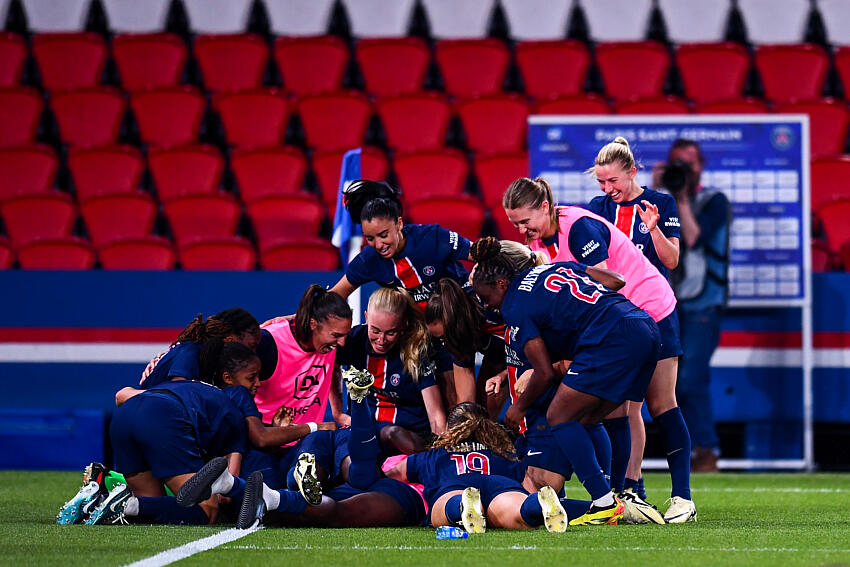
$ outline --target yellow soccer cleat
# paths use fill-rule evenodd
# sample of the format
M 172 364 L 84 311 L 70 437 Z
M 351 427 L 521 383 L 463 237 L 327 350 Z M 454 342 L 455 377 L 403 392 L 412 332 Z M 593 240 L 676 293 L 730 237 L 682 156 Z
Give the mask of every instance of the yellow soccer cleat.
M 609 506 L 599 507 L 594 505 L 583 515 L 570 521 L 569 526 L 592 525 L 617 525 L 618 521 L 623 517 L 625 510 L 623 503 L 614 495 L 614 503 Z
M 559 533 L 566 532 L 568 519 L 565 511 L 555 490 L 548 486 L 543 486 L 537 494 L 538 500 L 541 506 L 543 512 L 544 524 L 548 532 Z
M 462 492 L 461 509 L 461 521 L 465 530 L 469 533 L 484 533 L 486 529 L 486 522 L 480 497 L 480 492 L 477 488 L 468 487 Z

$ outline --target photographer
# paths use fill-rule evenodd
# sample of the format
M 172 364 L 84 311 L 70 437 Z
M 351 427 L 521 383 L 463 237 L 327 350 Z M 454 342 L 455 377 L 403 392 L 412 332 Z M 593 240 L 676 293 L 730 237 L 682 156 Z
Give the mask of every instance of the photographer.
M 718 344 L 723 309 L 726 303 L 728 286 L 727 271 L 729 256 L 729 231 L 731 223 L 731 206 L 726 196 L 719 191 L 705 188 L 699 183 L 705 159 L 697 142 L 679 138 L 671 145 L 667 163 L 659 163 L 652 169 L 656 186 L 663 186 L 675 197 L 681 226 L 682 250 L 680 266 L 673 272 L 673 282 L 677 297 L 683 355 L 680 359 L 676 394 L 691 434 L 693 447 L 691 469 L 696 472 L 716 472 L 719 449 L 709 388 L 710 380 L 710 359 Z

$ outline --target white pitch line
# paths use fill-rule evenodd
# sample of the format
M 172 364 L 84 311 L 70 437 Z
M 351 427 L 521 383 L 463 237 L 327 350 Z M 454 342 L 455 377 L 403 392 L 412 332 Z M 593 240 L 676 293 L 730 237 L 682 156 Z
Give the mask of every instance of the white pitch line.
M 257 531 L 263 527 L 254 527 L 247 529 L 230 528 L 212 535 L 156 554 L 152 556 L 126 565 L 125 567 L 162 567 L 194 555 L 240 539 Z
M 850 493 L 850 489 L 840 488 L 796 488 L 792 487 L 776 488 L 765 487 L 745 488 L 727 487 L 729 488 L 691 488 L 691 492 L 737 493 L 743 492 L 750 493 L 824 493 L 828 494 L 837 493 Z

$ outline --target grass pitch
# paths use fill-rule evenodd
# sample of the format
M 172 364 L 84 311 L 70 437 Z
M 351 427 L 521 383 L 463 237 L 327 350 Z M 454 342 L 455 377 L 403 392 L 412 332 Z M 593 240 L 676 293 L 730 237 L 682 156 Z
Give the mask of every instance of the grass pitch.
M 437 541 L 433 529 L 265 529 L 182 561 L 181 565 L 215 566 L 274 565 L 325 567 L 424 565 L 431 567 L 495 567 L 639 565 L 850 565 L 850 474 L 716 474 L 694 476 L 692 482 L 700 519 L 696 524 L 659 526 L 608 526 L 571 528 L 565 533 L 489 531 L 466 540 Z M 0 561 L 3 565 L 120 566 L 215 533 L 226 527 L 114 526 L 57 526 L 54 519 L 58 509 L 80 486 L 81 473 L 0 471 Z M 669 490 L 669 476 L 662 474 L 648 474 L 648 498 L 662 509 Z M 574 481 L 567 486 L 568 495 L 583 498 L 584 490 Z

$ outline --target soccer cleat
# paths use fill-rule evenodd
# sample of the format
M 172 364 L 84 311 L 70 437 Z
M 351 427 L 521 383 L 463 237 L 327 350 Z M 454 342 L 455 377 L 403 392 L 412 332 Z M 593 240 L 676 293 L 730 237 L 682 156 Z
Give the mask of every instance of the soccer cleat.
M 74 497 L 64 504 L 60 509 L 56 519 L 58 524 L 63 525 L 75 524 L 80 523 L 99 501 L 99 497 L 101 493 L 100 486 L 97 482 L 92 481 L 85 484 Z
M 486 522 L 480 497 L 480 492 L 477 488 L 468 487 L 462 492 L 461 503 L 461 521 L 464 528 L 468 533 L 484 533 L 486 529 Z
M 109 493 L 107 497 L 93 510 L 85 522 L 86 525 L 93 525 L 110 523 L 115 524 L 128 524 L 124 514 L 124 507 L 126 503 L 133 495 L 129 488 L 125 485 L 116 485 Z
M 265 502 L 263 498 L 263 479 L 262 472 L 258 471 L 253 471 L 246 482 L 245 492 L 237 520 L 236 528 L 241 529 L 248 529 L 261 523 L 266 511 Z
M 639 497 L 631 487 L 618 495 L 624 506 L 624 514 L 622 520 L 624 524 L 666 524 L 665 519 L 655 507 Z
M 344 380 L 351 399 L 355 402 L 359 403 L 369 395 L 369 389 L 374 382 L 374 377 L 368 370 L 359 370 L 351 365 L 348 369 L 342 372 L 342 376 Z
M 608 506 L 600 507 L 594 505 L 583 515 L 570 521 L 569 526 L 590 525 L 616 525 L 624 514 L 624 504 L 614 495 L 614 503 Z
M 210 498 L 212 494 L 211 489 L 213 484 L 227 468 L 228 464 L 227 459 L 223 457 L 215 457 L 204 465 L 199 471 L 184 483 L 178 491 L 176 498 L 177 503 L 183 507 L 190 507 Z
M 544 524 L 548 532 L 561 533 L 566 532 L 568 519 L 565 511 L 556 492 L 550 486 L 543 486 L 537 494 L 537 497 L 543 512 Z
M 315 460 L 315 456 L 310 453 L 302 453 L 299 457 L 294 470 L 293 474 L 299 491 L 310 506 L 318 506 L 322 500 L 322 487 L 317 477 Z
M 676 523 L 697 522 L 697 511 L 693 501 L 677 496 L 670 498 L 670 505 L 664 515 L 664 520 L 668 523 Z
M 86 466 L 83 472 L 83 483 L 86 484 L 93 481 L 101 485 L 103 484 L 105 477 L 110 471 L 106 466 L 98 462 L 92 462 Z

